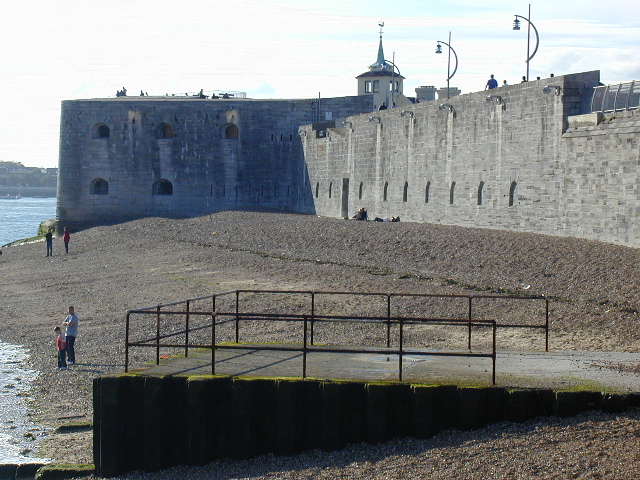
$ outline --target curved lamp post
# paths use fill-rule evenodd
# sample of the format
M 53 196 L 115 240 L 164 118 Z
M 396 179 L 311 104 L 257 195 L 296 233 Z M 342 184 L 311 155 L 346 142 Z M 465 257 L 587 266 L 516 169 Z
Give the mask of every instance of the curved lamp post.
M 391 86 L 392 94 L 392 106 L 394 102 L 394 94 L 396 89 L 395 86 L 395 73 L 397 70 L 398 77 L 401 77 L 400 71 L 396 64 L 395 65 L 394 61 L 385 60 L 385 63 L 389 64 L 393 67 L 392 74 L 392 82 Z M 395 61 L 395 51 L 393 54 L 393 58 Z
M 437 41 L 437 44 L 435 54 L 442 54 L 442 48 L 440 44 L 443 44 L 447 46 L 449 50 L 448 55 L 448 69 L 447 76 L 448 74 L 447 83 L 447 99 L 451 98 L 450 97 L 450 80 L 455 74 L 457 70 L 458 66 L 458 58 L 456 53 L 454 49 L 450 46 L 451 38 L 451 32 L 449 32 L 449 43 L 442 41 Z M 455 59 L 455 67 L 453 73 L 450 73 L 451 56 L 451 52 L 453 52 Z
M 529 81 L 529 67 L 530 61 L 535 55 L 537 51 L 539 44 L 539 35 L 537 30 L 534 24 L 530 21 L 531 13 L 531 4 L 529 4 L 529 18 L 518 15 L 515 15 L 515 19 L 513 23 L 513 30 L 520 30 L 520 22 L 518 19 L 520 18 L 528 22 L 527 57 L 526 63 L 527 65 L 526 74 L 526 80 Z M 534 31 L 536 36 L 536 45 L 533 53 L 529 56 L 530 46 L 530 31 L 532 27 Z

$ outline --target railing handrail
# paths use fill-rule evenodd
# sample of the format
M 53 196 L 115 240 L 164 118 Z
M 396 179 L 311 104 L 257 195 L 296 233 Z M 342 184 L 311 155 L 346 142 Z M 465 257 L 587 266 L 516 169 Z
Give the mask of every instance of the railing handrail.
M 160 348 L 182 347 L 187 357 L 189 348 L 212 348 L 212 369 L 216 368 L 214 360 L 216 349 L 231 347 L 218 345 L 216 341 L 216 327 L 235 321 L 235 342 L 239 343 L 240 322 L 249 320 L 300 321 L 304 324 L 303 352 L 304 362 L 303 376 L 306 375 L 306 352 L 319 350 L 314 344 L 314 324 L 321 322 L 342 322 L 387 324 L 387 344 L 385 352 L 399 355 L 400 368 L 398 376 L 402 376 L 403 330 L 404 324 L 436 324 L 454 326 L 463 326 L 468 328 L 468 349 L 471 353 L 471 333 L 473 327 L 491 327 L 493 331 L 492 354 L 477 353 L 470 356 L 489 356 L 493 358 L 493 374 L 495 383 L 496 328 L 532 328 L 545 330 L 545 350 L 548 351 L 549 317 L 549 301 L 545 296 L 521 295 L 491 295 L 483 294 L 475 295 L 453 294 L 363 292 L 362 292 L 299 290 L 273 290 L 239 289 L 151 306 L 126 310 L 125 372 L 129 369 L 129 347 L 156 347 L 156 363 L 160 363 Z M 494 319 L 473 318 L 474 301 L 482 299 L 535 300 L 545 300 L 545 322 L 540 324 L 522 323 L 500 323 Z M 405 297 L 467 299 L 467 312 L 465 318 L 391 315 L 392 299 Z M 319 315 L 316 311 L 316 298 L 324 295 L 365 296 L 378 296 L 386 299 L 386 315 Z M 240 311 L 241 295 L 250 293 L 265 294 L 309 295 L 309 313 L 273 313 Z M 153 337 L 130 342 L 131 317 L 133 315 L 156 315 L 156 332 Z M 167 334 L 161 334 L 162 317 L 168 315 L 185 315 L 185 329 Z M 211 344 L 189 344 L 189 333 L 211 327 Z M 216 299 L 231 295 L 235 297 L 234 311 L 216 311 Z M 192 316 L 209 316 L 212 320 L 210 324 L 191 327 L 188 320 Z M 398 350 L 391 348 L 391 325 L 399 326 Z M 161 340 L 184 334 L 186 340 L 180 345 L 161 343 Z M 211 309 L 197 309 L 202 307 L 193 304 L 204 300 L 211 300 Z M 454 355 L 460 354 L 455 352 L 435 353 L 431 351 L 423 354 Z M 184 309 L 176 308 L 169 310 L 163 309 L 184 305 Z M 218 321 L 229 316 L 230 320 Z M 412 354 L 420 354 L 420 351 L 412 351 Z M 369 350 L 357 350 L 361 353 Z
M 394 317 L 334 315 L 317 315 L 313 317 L 315 322 L 340 322 L 342 321 L 354 323 L 377 323 L 382 324 L 390 321 L 394 324 L 419 324 L 424 323 L 440 325 L 472 326 L 483 327 L 488 327 L 494 324 L 498 326 L 494 320 L 477 319 L 447 318 L 409 317 L 400 316 Z M 255 313 L 215 312 L 217 317 L 227 316 L 232 317 L 237 317 L 244 320 L 262 320 L 269 319 L 273 320 L 292 321 L 299 320 L 303 321 L 311 317 L 307 314 L 279 314 Z M 141 346 L 148 342 L 169 338 L 196 331 L 211 328 L 211 323 L 187 329 L 175 331 L 163 335 L 150 337 L 133 342 L 129 342 L 129 346 Z M 218 326 L 232 321 L 227 321 L 217 322 Z M 175 314 L 177 312 L 162 312 L 165 313 Z M 143 313 L 157 313 L 150 311 L 146 311 Z M 164 343 L 163 346 L 169 346 Z M 182 342 L 181 346 L 185 346 Z
M 380 325 L 390 321 L 399 326 L 399 342 L 397 348 L 383 347 L 355 347 L 316 345 L 309 345 L 307 339 L 307 325 L 311 320 L 311 316 L 302 314 L 269 314 L 231 313 L 227 315 L 247 319 L 261 317 L 274 319 L 285 317 L 287 321 L 302 321 L 304 328 L 302 346 L 265 344 L 258 345 L 241 343 L 236 340 L 236 345 L 219 345 L 215 340 L 215 333 L 217 313 L 213 311 L 213 321 L 210 325 L 200 326 L 199 328 L 212 328 L 212 344 L 202 344 L 188 345 L 187 339 L 184 343 L 167 344 L 159 343 L 163 339 L 177 336 L 196 330 L 187 328 L 160 336 L 159 329 L 156 336 L 134 342 L 130 342 L 127 334 L 125 372 L 128 372 L 128 347 L 138 347 L 157 348 L 156 359 L 156 365 L 159 365 L 160 357 L 159 348 L 185 348 L 185 358 L 188 354 L 188 348 L 210 348 L 212 353 L 211 366 L 213 375 L 215 372 L 215 350 L 232 349 L 244 349 L 282 351 L 297 351 L 303 353 L 303 378 L 306 378 L 307 353 L 312 352 L 337 353 L 358 353 L 398 355 L 398 378 L 402 381 L 402 370 L 403 355 L 459 356 L 463 357 L 492 358 L 492 382 L 495 386 L 496 366 L 496 322 L 492 320 L 444 319 L 431 319 L 412 317 L 368 317 L 378 319 Z M 403 326 L 407 323 L 417 323 L 418 321 L 424 323 L 454 325 L 461 326 L 492 327 L 492 343 L 490 352 L 452 351 L 413 349 L 405 350 L 403 338 Z M 349 320 L 348 316 L 316 316 L 313 321 L 338 321 L 342 318 Z M 362 323 L 363 319 L 349 318 L 354 323 Z M 129 329 L 129 316 L 127 316 L 127 332 Z
M 377 292 L 355 292 L 333 291 L 311 290 L 270 290 L 238 289 L 224 292 L 159 304 L 131 309 L 126 310 L 127 313 L 146 313 L 152 309 L 155 314 L 155 309 L 170 306 L 185 304 L 189 302 L 211 299 L 227 295 L 245 293 L 278 294 L 296 294 L 319 295 L 371 296 L 396 297 L 414 297 L 437 298 L 498 299 L 531 300 L 544 300 L 548 302 L 547 296 L 541 295 L 511 295 L 497 294 L 493 295 L 481 294 L 474 294 L 470 295 L 460 294 L 439 294 L 417 293 L 399 293 Z M 203 314 L 211 312 L 202 311 Z M 199 311 L 193 311 L 190 313 L 196 313 Z

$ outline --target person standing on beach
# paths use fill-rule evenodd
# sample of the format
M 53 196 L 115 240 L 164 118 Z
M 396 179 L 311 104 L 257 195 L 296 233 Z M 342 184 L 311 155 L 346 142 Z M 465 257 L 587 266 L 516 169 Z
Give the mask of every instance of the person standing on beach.
M 46 256 L 52 256 L 53 236 L 52 230 L 50 227 L 45 235 L 47 253 Z
M 64 227 L 63 240 L 66 254 L 70 253 L 69 252 L 69 249 L 70 233 L 67 227 Z
M 74 348 L 78 325 L 78 318 L 76 314 L 73 306 L 70 306 L 68 310 L 68 315 L 63 323 L 65 327 L 67 362 L 70 366 L 75 364 L 75 352 Z
M 54 330 L 56 334 L 56 342 L 58 357 L 57 365 L 59 370 L 67 370 L 66 357 L 66 343 L 64 338 L 62 335 L 60 327 L 56 326 Z

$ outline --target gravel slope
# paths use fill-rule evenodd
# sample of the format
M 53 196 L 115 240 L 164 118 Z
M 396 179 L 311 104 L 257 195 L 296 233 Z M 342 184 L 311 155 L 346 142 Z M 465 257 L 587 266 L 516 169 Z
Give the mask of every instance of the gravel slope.
M 34 420 L 51 427 L 66 422 L 61 417 L 80 415 L 91 419 L 91 379 L 96 375 L 122 370 L 123 362 L 124 313 L 126 309 L 240 288 L 342 290 L 427 293 L 462 293 L 495 292 L 546 295 L 551 301 L 551 349 L 622 351 L 640 351 L 640 335 L 637 324 L 640 307 L 640 250 L 575 239 L 428 224 L 361 222 L 298 215 L 226 212 L 194 219 L 144 219 L 115 226 L 99 227 L 72 234 L 69 255 L 64 255 L 61 239 L 54 240 L 54 257 L 45 257 L 44 242 L 5 248 L 0 259 L 0 273 L 4 280 L 0 295 L 1 340 L 30 347 L 32 366 L 42 372 L 32 397 Z M 68 305 L 74 305 L 81 321 L 76 350 L 79 364 L 67 372 L 56 372 L 52 328 L 63 320 Z M 52 436 L 45 451 L 60 461 L 91 462 L 90 434 Z M 631 430 L 637 421 L 635 414 L 623 418 L 623 431 Z M 383 447 L 358 447 L 362 452 L 377 451 L 380 458 L 387 458 Z M 596 423 L 618 425 L 614 416 Z M 516 335 L 509 339 L 514 349 L 521 339 Z M 427 443 L 418 442 L 423 450 L 434 451 Z M 403 478 L 391 470 L 386 478 Z M 483 448 L 492 436 L 484 432 Z M 454 449 L 464 448 L 459 441 Z

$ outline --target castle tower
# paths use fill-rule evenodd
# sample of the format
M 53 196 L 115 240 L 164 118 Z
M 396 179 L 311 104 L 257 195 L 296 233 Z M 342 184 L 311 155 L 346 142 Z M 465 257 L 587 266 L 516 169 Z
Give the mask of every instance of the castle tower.
M 384 55 L 382 41 L 382 28 L 385 22 L 380 22 L 380 38 L 377 58 L 375 62 L 370 66 L 368 71 L 356 77 L 358 84 L 358 96 L 368 95 L 372 97 L 372 104 L 375 109 L 383 105 L 390 107 L 395 103 L 399 105 L 396 99 L 403 99 L 403 83 L 404 77 L 399 73 L 399 69 L 391 62 L 385 60 Z

